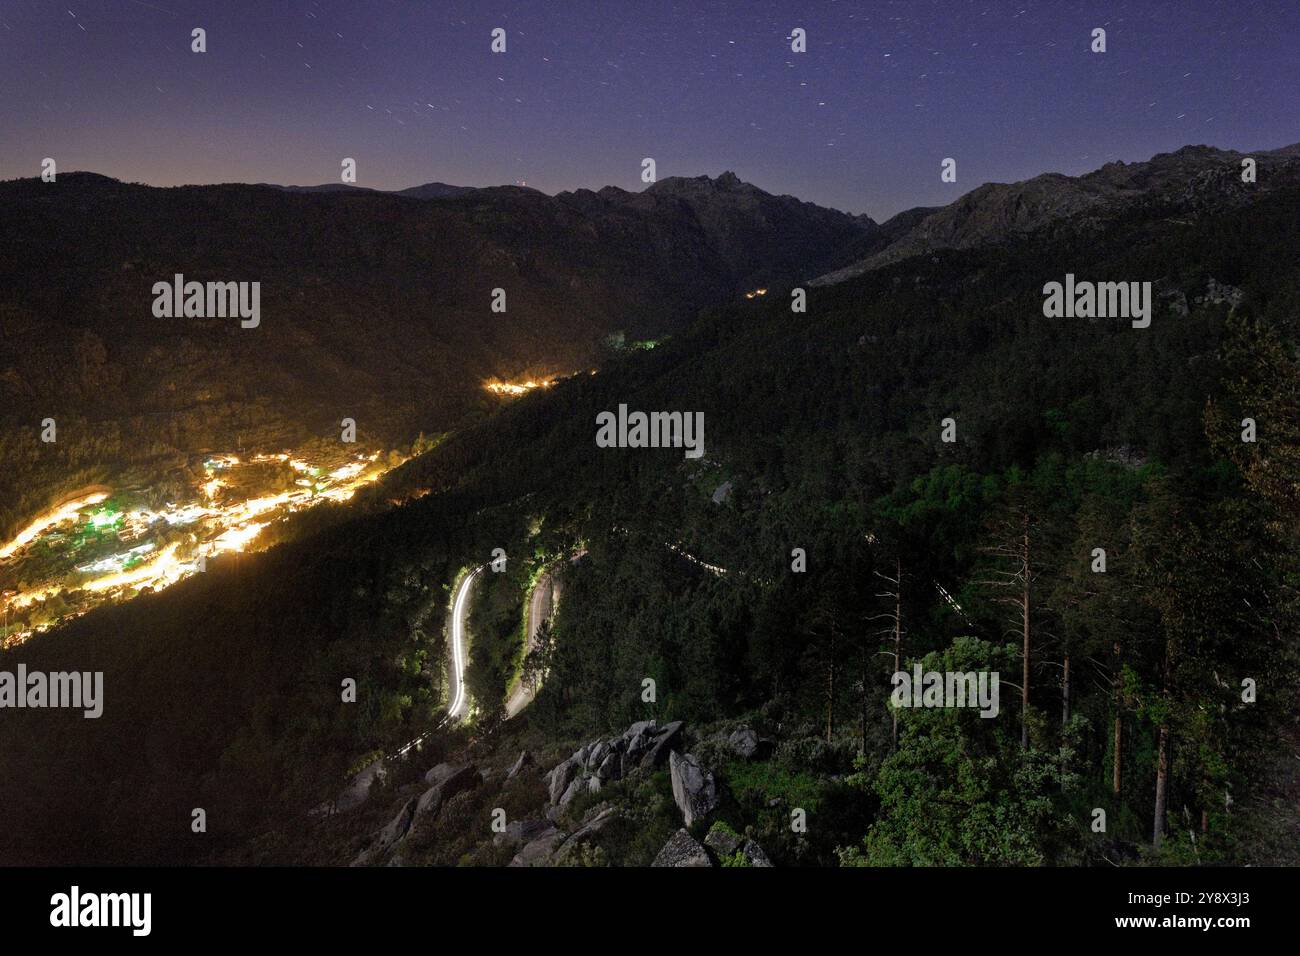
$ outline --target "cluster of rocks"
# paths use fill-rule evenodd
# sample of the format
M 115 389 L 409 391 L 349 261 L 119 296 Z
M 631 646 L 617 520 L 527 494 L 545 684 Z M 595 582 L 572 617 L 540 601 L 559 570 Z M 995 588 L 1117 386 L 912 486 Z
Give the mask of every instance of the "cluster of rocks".
M 616 808 L 603 804 L 588 810 L 577 830 L 568 833 L 558 825 L 562 812 L 580 794 L 598 792 L 607 784 L 624 778 L 641 769 L 653 769 L 668 761 L 672 748 L 683 739 L 683 723 L 679 721 L 659 726 L 651 720 L 634 723 L 620 736 L 607 739 L 596 739 L 580 748 L 545 774 L 549 801 L 545 820 L 516 821 L 507 825 L 505 832 L 494 836 L 494 844 L 519 847 L 509 866 L 539 866 L 560 864 L 581 845 L 597 834 L 620 815 Z M 525 764 L 526 753 L 521 755 L 508 776 L 514 776 Z
M 1211 276 L 1207 283 L 1205 295 L 1197 298 L 1197 302 L 1206 302 L 1214 304 L 1227 303 L 1231 309 L 1237 308 L 1241 303 L 1244 297 L 1243 292 L 1238 288 L 1219 282 Z
M 666 761 L 671 750 L 683 737 L 683 724 L 680 720 L 660 727 L 653 720 L 634 723 L 621 736 L 604 740 L 598 739 L 582 747 L 551 770 L 547 776 L 549 796 L 552 810 L 548 815 L 554 819 L 559 809 L 565 807 L 582 792 L 598 792 L 604 784 L 629 776 L 636 769 L 659 767 Z
M 669 759 L 672 788 L 675 803 L 682 812 L 684 824 L 688 827 L 716 810 L 720 802 L 713 774 L 701 765 L 697 757 L 689 753 L 682 754 L 673 749 Z M 771 741 L 762 739 L 751 728 L 741 727 L 725 737 L 718 735 L 717 739 L 740 758 L 748 760 L 771 748 Z
M 393 853 L 422 820 L 435 818 L 442 806 L 456 794 L 476 787 L 484 778 L 473 764 L 457 765 L 442 763 L 427 772 L 423 781 L 430 786 L 423 793 L 407 800 L 394 818 L 372 836 L 368 844 L 352 862 L 352 866 L 372 865 L 387 855 Z
M 515 850 L 510 867 L 560 865 L 622 815 L 621 809 L 606 801 L 588 809 L 574 828 L 566 810 L 580 794 L 597 793 L 609 783 L 668 764 L 673 795 L 687 828 L 716 811 L 721 802 L 714 776 L 686 746 L 683 722 L 677 721 L 660 726 L 653 720 L 634 723 L 620 736 L 593 740 L 542 774 L 548 799 L 543 818 L 510 821 L 493 838 L 493 845 Z M 489 777 L 473 765 L 442 763 L 425 773 L 426 790 L 406 800 L 394 819 L 373 834 L 351 865 L 372 865 L 387 859 L 390 865 L 400 865 L 400 846 L 422 821 L 434 819 L 450 798 L 478 786 Z M 772 866 L 758 844 L 716 826 L 702 845 L 684 827 L 667 843 L 654 862 L 654 866 L 711 866 L 740 852 L 752 866 Z M 750 759 L 771 744 L 746 727 L 716 739 L 741 758 Z M 507 781 L 536 768 L 534 758 L 525 750 L 504 775 Z
M 750 867 L 773 867 L 771 861 L 757 842 L 715 825 L 706 836 L 703 845 L 684 828 L 677 831 L 664 846 L 651 865 L 655 867 L 711 867 L 733 858 L 739 852 Z
M 751 867 L 768 867 L 773 866 L 760 846 L 754 841 L 737 835 L 716 823 L 701 845 L 686 829 L 716 810 L 720 803 L 714 776 L 690 753 L 682 754 L 672 750 L 669 759 L 674 801 L 683 814 L 684 826 L 665 844 L 652 865 L 658 867 L 694 867 L 715 865 L 714 860 L 732 859 L 739 851 Z M 752 759 L 771 745 L 750 728 L 741 727 L 725 738 L 726 747 L 743 759 Z
M 589 809 L 579 827 L 571 832 L 566 832 L 555 825 L 541 820 L 519 821 L 508 824 L 504 832 L 496 835 L 493 842 L 498 846 L 505 845 L 519 848 L 508 866 L 515 867 L 545 866 L 561 864 L 582 845 L 588 842 L 619 817 L 620 813 L 615 807 L 605 804 Z
M 1193 295 L 1192 304 L 1197 305 L 1207 303 L 1214 304 L 1227 303 L 1231 310 L 1235 310 L 1242 302 L 1245 294 L 1238 288 L 1221 282 L 1209 276 L 1204 295 Z M 1170 308 L 1174 314 L 1180 317 L 1187 317 L 1190 311 L 1188 297 L 1180 288 L 1157 289 L 1158 298 Z

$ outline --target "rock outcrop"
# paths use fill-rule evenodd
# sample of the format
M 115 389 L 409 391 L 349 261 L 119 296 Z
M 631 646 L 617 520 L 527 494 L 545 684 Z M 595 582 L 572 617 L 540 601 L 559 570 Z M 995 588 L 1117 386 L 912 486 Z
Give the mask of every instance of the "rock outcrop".
M 534 834 L 516 854 L 509 865 L 513 867 L 543 866 L 560 864 L 582 844 L 588 842 L 618 818 L 620 811 L 613 806 L 601 806 L 590 809 L 580 826 L 570 834 L 555 826 L 548 826 L 540 821 L 531 821 L 519 825 L 519 832 L 529 832 Z M 512 832 L 508 825 L 506 833 Z M 507 834 L 500 834 L 503 839 Z M 499 842 L 507 842 L 506 838 Z
M 694 839 L 685 828 L 677 831 L 664 846 L 651 864 L 654 867 L 709 867 L 714 865 L 704 846 Z
M 457 794 L 478 786 L 481 779 L 477 767 L 471 764 L 457 766 L 443 762 L 425 773 L 425 782 L 432 785 L 419 796 L 408 799 L 399 812 L 386 826 L 372 836 L 368 846 L 360 852 L 350 865 L 357 866 L 373 865 L 388 854 L 393 853 L 422 819 L 435 817 L 445 802 Z
M 687 829 L 717 810 L 721 802 L 715 777 L 694 753 L 682 752 L 687 741 L 684 724 L 640 721 L 616 737 L 596 739 L 582 745 L 547 771 L 541 766 L 532 771 L 546 787 L 541 807 L 491 835 L 492 859 L 500 860 L 499 852 L 511 854 L 510 867 L 596 865 L 606 861 L 600 835 L 629 812 L 623 805 L 625 794 L 595 803 L 580 814 L 574 808 L 590 802 L 587 796 L 630 774 L 643 775 L 666 763 L 675 804 L 681 811 L 684 825 L 655 856 L 652 866 L 773 866 L 760 845 L 748 837 L 738 835 L 724 822 L 718 821 L 701 844 Z M 480 786 L 499 788 L 534 765 L 534 759 L 524 750 L 506 772 L 501 769 L 486 777 L 475 764 L 439 763 L 424 774 L 425 789 L 408 784 L 400 810 L 382 828 L 374 832 L 353 861 L 352 866 L 403 866 L 410 855 L 421 856 L 416 842 L 406 843 L 422 824 L 437 817 L 454 797 Z M 746 760 L 771 743 L 746 726 L 713 736 L 709 742 Z
M 760 747 L 760 739 L 757 733 L 749 728 L 743 727 L 734 731 L 728 738 L 728 744 L 735 753 L 743 759 L 751 759 L 758 754 Z
M 683 814 L 684 823 L 688 827 L 717 808 L 719 800 L 713 774 L 702 768 L 694 756 L 688 754 L 683 756 L 673 749 L 670 754 L 670 770 L 674 800 Z
M 395 817 L 372 837 L 371 844 L 357 856 L 351 865 L 356 866 L 371 865 L 399 844 L 406 837 L 415 818 L 418 802 L 417 798 L 412 797 L 405 802 Z
M 762 848 L 756 841 L 750 840 L 746 840 L 742 847 L 742 850 L 751 867 L 773 867 L 772 863 Z
M 583 746 L 553 768 L 546 776 L 549 799 L 552 807 L 561 808 L 566 806 L 582 792 L 598 792 L 606 784 L 623 778 L 640 769 L 652 769 L 665 763 L 672 748 L 682 740 L 685 725 L 679 720 L 659 727 L 654 721 L 642 721 L 633 724 L 620 736 L 603 740 L 598 739 Z
M 444 763 L 436 766 L 425 774 L 425 782 L 435 788 L 441 791 L 445 800 L 457 793 L 472 788 L 478 783 L 473 779 L 478 773 L 478 769 L 472 764 L 457 766 L 450 764 Z
M 658 767 L 667 761 L 671 749 L 682 741 L 684 724 L 680 720 L 665 725 L 662 729 L 654 738 L 641 760 L 641 767 L 648 769 Z
M 554 826 L 550 826 L 545 829 L 518 852 L 513 858 L 509 866 L 514 867 L 522 867 L 546 865 L 550 862 L 557 846 L 566 838 L 566 834 Z
M 532 755 L 526 750 L 521 752 L 518 758 L 507 773 L 506 778 L 508 781 L 514 778 L 525 768 L 532 766 L 533 762 Z
M 1232 286 L 1218 282 L 1215 278 L 1209 277 L 1205 294 L 1197 298 L 1197 302 L 1205 302 L 1213 304 L 1227 303 L 1232 310 L 1240 305 L 1244 297 L 1241 290 Z
M 383 758 L 379 758 L 373 761 L 356 774 L 345 789 L 335 799 L 325 801 L 308 812 L 311 816 L 331 816 L 335 814 L 348 812 L 360 806 L 368 800 L 373 785 L 387 776 Z
M 552 828 L 545 821 L 535 820 L 516 821 L 508 822 L 503 832 L 495 834 L 493 838 L 493 844 L 499 846 L 505 845 L 518 848 L 530 844 Z

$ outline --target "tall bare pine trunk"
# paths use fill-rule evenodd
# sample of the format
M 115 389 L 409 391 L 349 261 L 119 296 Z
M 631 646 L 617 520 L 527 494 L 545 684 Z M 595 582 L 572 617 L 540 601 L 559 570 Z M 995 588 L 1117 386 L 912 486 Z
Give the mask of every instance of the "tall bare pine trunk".
M 1028 748 L 1028 727 L 1030 676 L 1030 587 L 1031 576 L 1029 524 L 1029 516 L 1027 510 L 1023 517 L 1023 550 L 1022 597 L 1021 601 L 1023 641 L 1022 660 L 1022 709 L 1021 744 L 1023 750 Z

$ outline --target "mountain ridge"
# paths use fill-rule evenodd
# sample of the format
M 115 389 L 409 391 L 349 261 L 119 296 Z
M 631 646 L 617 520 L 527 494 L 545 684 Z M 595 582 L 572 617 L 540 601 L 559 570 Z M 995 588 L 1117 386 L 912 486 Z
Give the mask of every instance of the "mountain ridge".
M 831 285 L 907 258 L 946 249 L 964 249 L 1039 232 L 1068 221 L 1074 229 L 1091 229 L 1143 206 L 1173 214 L 1213 210 L 1246 200 L 1251 185 L 1261 192 L 1295 180 L 1300 173 L 1300 147 L 1299 143 L 1271 150 L 1244 153 L 1202 145 L 1189 145 L 1169 153 L 1159 153 L 1142 162 L 1113 161 L 1077 177 L 1049 171 L 1014 183 L 984 183 L 950 203 L 924 215 L 887 246 L 846 267 L 814 278 L 810 285 Z M 1256 158 L 1258 182 L 1249 185 L 1241 181 L 1241 159 Z M 908 210 L 898 216 L 914 214 L 917 210 Z
M 370 440 L 406 445 L 420 432 L 444 432 L 467 414 L 494 408 L 483 382 L 570 374 L 596 364 L 608 335 L 622 330 L 634 340 L 661 338 L 685 327 L 699 310 L 727 302 L 758 286 L 797 281 L 812 262 L 824 269 L 848 263 L 869 229 L 849 215 L 752 191 L 696 199 L 589 192 L 555 196 L 515 185 L 469 189 L 426 202 L 358 187 L 289 190 L 244 184 L 162 187 L 126 183 L 94 173 L 68 172 L 49 184 L 33 177 L 0 183 L 0 248 L 7 279 L 0 287 L 0 456 L 15 466 L 1 481 L 0 529 L 40 511 L 61 480 L 91 481 L 109 462 L 180 461 L 195 451 L 244 441 L 279 448 L 334 430 L 345 415 L 363 424 Z M 263 321 L 255 331 L 223 319 L 159 319 L 152 314 L 153 284 L 179 273 L 197 281 L 258 281 Z M 61 431 L 55 455 L 44 454 L 25 423 L 56 415 Z M 49 482 L 18 477 L 27 466 L 53 469 Z M 506 292 L 506 312 L 491 309 L 495 288 Z

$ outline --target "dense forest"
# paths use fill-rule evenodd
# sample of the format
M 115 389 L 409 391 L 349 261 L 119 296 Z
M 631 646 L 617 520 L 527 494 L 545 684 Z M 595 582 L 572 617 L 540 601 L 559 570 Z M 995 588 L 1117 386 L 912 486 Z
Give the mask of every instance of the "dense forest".
M 877 865 L 1294 862 L 1296 820 L 1271 811 L 1276 793 L 1296 785 L 1282 740 L 1295 740 L 1300 522 L 1300 188 L 1192 221 L 1140 216 L 1093 230 L 916 258 L 809 292 L 807 313 L 792 312 L 788 287 L 710 311 L 654 349 L 610 357 L 596 375 L 579 375 L 467 426 L 394 472 L 353 507 L 304 514 L 296 535 L 266 554 L 233 557 L 165 592 L 87 615 L 22 647 L 28 667 L 104 670 L 108 704 L 100 721 L 27 710 L 0 724 L 0 853 L 8 860 L 330 860 L 328 841 L 349 839 L 343 825 L 306 821 L 305 810 L 337 789 L 346 771 L 431 727 L 445 703 L 443 626 L 453 579 L 502 547 L 512 560 L 475 598 L 470 686 L 483 719 L 434 741 L 434 750 L 588 738 L 648 718 L 705 724 L 743 718 L 778 742 L 769 762 L 719 765 L 728 823 L 753 829 L 777 863 Z M 565 599 L 537 651 L 547 680 L 525 715 L 500 727 L 498 703 L 520 668 L 521 608 L 527 582 L 540 568 L 585 549 L 583 560 L 564 563 Z M 1154 282 L 1158 303 L 1149 329 L 1117 319 L 1044 319 L 1041 287 L 1066 275 Z M 693 462 L 676 450 L 597 449 L 595 413 L 618 406 L 705 412 L 705 456 Z M 995 720 L 966 709 L 891 709 L 890 675 L 919 663 L 925 670 L 998 671 L 1003 695 Z M 195 841 L 188 826 L 192 806 L 208 808 L 209 834 Z M 790 834 L 785 807 L 809 809 L 808 834 Z M 355 677 L 359 704 L 340 705 L 338 685 Z M 654 704 L 642 698 L 647 677 L 659 688 Z M 630 836 L 625 863 L 645 849 Z

